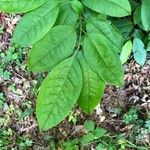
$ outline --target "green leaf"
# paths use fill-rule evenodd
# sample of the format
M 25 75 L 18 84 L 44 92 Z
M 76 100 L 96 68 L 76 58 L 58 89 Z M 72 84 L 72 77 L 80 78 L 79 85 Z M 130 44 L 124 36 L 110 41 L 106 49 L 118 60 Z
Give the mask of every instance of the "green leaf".
M 117 54 L 113 49 L 113 46 L 109 43 L 99 34 L 94 33 L 90 33 L 85 36 L 84 41 L 83 47 L 84 49 L 84 54 L 86 59 L 89 64 L 94 70 L 102 79 L 104 81 L 111 84 L 121 86 L 119 85 L 123 85 L 123 80 L 124 76 L 123 69 L 121 62 L 118 55 Z
M 130 37 L 129 38 L 131 31 L 132 33 L 133 24 L 130 20 L 126 19 L 120 19 L 118 20 L 117 20 L 113 22 L 117 27 L 121 33 L 123 37 L 124 42 L 126 42 Z
M 93 10 L 99 13 L 105 14 L 106 15 L 120 17 L 127 16 L 131 14 L 131 8 L 130 4 L 128 0 L 91 0 L 93 1 L 89 0 L 83 0 L 83 4 Z
M 83 11 L 83 7 L 82 3 L 78 0 L 75 0 L 71 1 L 71 3 L 72 7 L 76 13 L 80 15 Z
M 137 1 L 133 0 L 129 0 L 132 10 L 134 10 L 138 7 L 139 3 Z
M 10 13 L 24 13 L 35 9 L 39 7 L 44 4 L 47 0 L 0 0 L 0 11 L 2 11 Z
M 83 19 L 88 19 L 88 20 L 93 18 L 96 17 L 94 18 L 98 17 L 100 19 L 106 20 L 107 18 L 107 16 L 103 14 L 98 13 L 85 7 L 84 8 L 84 9 L 86 12 L 84 15 L 85 18 Z
M 108 131 L 103 128 L 96 128 L 93 132 L 93 133 L 97 139 L 102 138 L 100 137 L 104 137 L 107 132 Z
M 150 42 L 149 40 L 147 47 L 147 51 L 150 52 Z
M 76 60 L 75 56 L 73 56 L 65 60 L 56 66 L 47 77 L 44 81 L 40 89 L 37 101 L 36 109 L 36 113 L 40 129 L 45 131 L 46 130 L 55 126 L 63 120 L 69 113 L 76 102 L 79 96 L 81 90 L 82 84 L 82 73 L 79 65 L 77 60 Z
M 87 63 L 83 55 L 83 53 L 80 53 L 78 58 L 80 63 L 81 69 L 82 67 L 83 80 L 83 84 L 79 99 L 78 98 L 78 103 L 82 110 L 89 114 L 91 113 L 98 104 L 100 100 L 100 99 L 103 95 L 104 94 L 105 84 L 102 80 L 90 67 Z
M 86 130 L 91 131 L 93 131 L 95 128 L 95 123 L 93 121 L 89 120 L 87 121 L 85 121 L 84 126 L 86 129 Z
M 142 31 L 144 30 L 136 29 L 134 29 L 133 37 L 136 38 L 138 38 L 144 41 L 146 41 L 148 37 L 144 35 L 146 34 Z
M 83 136 L 81 140 L 81 144 L 84 145 L 88 145 L 90 141 L 91 142 L 95 140 L 95 137 L 93 133 L 89 132 L 89 133 Z
M 102 150 L 106 149 L 104 144 L 101 143 L 97 145 L 99 146 L 96 147 L 96 150 Z
M 146 60 L 146 51 L 144 47 L 144 43 L 138 38 L 135 38 L 133 42 L 133 49 L 134 57 L 137 63 L 141 65 L 144 65 Z
M 59 9 L 59 5 L 58 7 L 59 1 L 60 0 L 50 0 L 41 7 L 31 12 L 26 14 L 21 20 L 17 26 L 15 30 L 13 38 L 13 42 L 16 46 L 20 46 L 23 47 L 31 45 L 35 43 L 45 36 L 45 35 L 51 28 L 54 24 L 58 15 Z
M 31 50 L 30 54 L 29 55 L 29 66 L 30 70 L 38 72 L 46 71 L 51 69 L 54 66 L 72 54 L 74 48 L 76 43 L 77 37 L 75 30 L 73 27 L 62 25 L 64 26 L 56 26 L 50 30 L 48 34 L 40 41 L 35 44 Z
M 143 0 L 142 2 L 141 13 L 143 25 L 145 27 L 146 31 L 149 31 L 150 29 L 150 0 Z
M 139 5 L 136 9 L 134 13 L 134 23 L 138 25 L 141 29 L 145 30 L 142 22 L 141 15 L 141 5 Z
M 132 51 L 132 43 L 130 39 L 129 41 L 127 41 L 123 47 L 120 57 L 122 64 L 126 63 L 126 62 L 128 59 Z
M 64 148 L 63 146 L 64 150 L 79 150 L 79 145 L 78 147 L 79 143 L 79 139 L 77 139 L 70 141 L 70 140 L 66 142 L 63 142 L 63 143 Z
M 60 11 L 56 22 L 56 25 L 66 25 L 75 26 L 76 23 L 78 19 L 78 15 L 74 10 L 72 7 L 71 2 L 72 1 L 66 1 L 62 3 L 60 7 Z
M 123 42 L 122 36 L 118 29 L 109 21 L 107 20 L 99 19 L 98 17 L 94 17 L 88 20 L 86 20 L 87 22 L 86 28 L 89 34 L 90 33 L 98 33 L 104 36 L 108 42 L 109 42 L 113 45 L 115 50 L 118 52 L 120 52 L 122 48 Z

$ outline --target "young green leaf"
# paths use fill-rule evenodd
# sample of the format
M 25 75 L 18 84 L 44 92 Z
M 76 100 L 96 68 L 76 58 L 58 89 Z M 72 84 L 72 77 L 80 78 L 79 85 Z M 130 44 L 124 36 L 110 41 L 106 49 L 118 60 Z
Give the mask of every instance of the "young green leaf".
M 13 39 L 13 43 L 17 46 L 25 47 L 31 45 L 35 43 L 45 36 L 45 35 L 51 28 L 54 24 L 58 15 L 59 9 L 59 5 L 58 7 L 59 1 L 60 0 L 51 0 L 47 2 L 43 5 L 43 6 L 31 12 L 26 14 L 21 20 L 17 26 L 14 33 Z
M 102 137 L 106 135 L 105 134 L 107 133 L 107 130 L 103 128 L 96 128 L 93 132 L 93 133 L 97 139 L 98 139 Z
M 146 51 L 144 47 L 144 43 L 138 38 L 135 38 L 133 42 L 133 49 L 134 57 L 137 63 L 141 65 L 144 65 L 146 60 Z
M 0 11 L 4 11 L 10 13 L 24 13 L 35 9 L 39 7 L 44 4 L 47 0 L 0 0 Z
M 85 121 L 84 126 L 86 129 L 86 130 L 90 131 L 94 131 L 95 127 L 95 123 L 93 121 L 89 120 L 87 121 Z
M 132 43 L 130 39 L 129 41 L 127 41 L 123 47 L 120 57 L 122 64 L 126 63 L 126 62 L 128 59 L 132 51 Z
M 142 3 L 141 13 L 143 25 L 144 26 L 146 31 L 150 31 L 150 0 L 143 0 Z
M 60 6 L 60 10 L 56 23 L 56 25 L 67 25 L 74 26 L 76 23 L 78 19 L 78 15 L 74 10 L 72 7 L 71 2 L 72 1 L 67 1 L 63 2 Z
M 104 94 L 105 84 L 102 80 L 90 67 L 87 63 L 84 57 L 82 51 L 78 56 L 79 62 L 82 69 L 83 79 L 83 84 L 79 99 L 78 98 L 78 103 L 82 110 L 89 114 L 91 113 L 98 104 L 100 100 L 100 99 L 103 95 Z
M 84 135 L 81 139 L 81 143 L 84 147 L 84 145 L 88 145 L 90 141 L 91 142 L 95 140 L 95 135 L 93 133 L 89 132 L 88 134 Z
M 80 15 L 83 11 L 83 7 L 82 3 L 78 0 L 75 0 L 71 1 L 71 3 L 72 7 L 76 13 Z
M 98 33 L 104 36 L 108 42 L 109 42 L 113 45 L 115 50 L 118 52 L 120 52 L 122 48 L 123 43 L 123 39 L 121 33 L 119 31 L 110 21 L 106 20 L 100 19 L 97 17 L 93 17 L 90 19 L 85 21 L 87 22 L 86 27 L 88 33 Z
M 93 10 L 99 13 L 105 14 L 106 15 L 120 17 L 127 16 L 131 14 L 131 8 L 130 4 L 128 0 L 91 0 L 93 1 L 89 0 L 83 0 L 83 4 Z
M 75 56 L 73 56 L 65 60 L 56 66 L 47 77 L 44 81 L 40 89 L 37 101 L 36 109 L 36 113 L 40 129 L 45 131 L 46 130 L 55 126 L 65 118 L 69 113 L 76 102 L 79 96 L 81 90 L 82 84 L 82 73 L 79 65 L 77 60 L 76 60 Z
M 94 70 L 102 79 L 104 81 L 107 83 L 120 86 L 121 85 L 123 85 L 123 76 L 124 78 L 123 68 L 120 60 L 118 55 L 117 54 L 113 49 L 113 46 L 104 39 L 100 34 L 96 33 L 90 33 L 85 36 L 84 41 L 83 47 L 84 49 L 84 54 L 86 59 L 89 64 Z
M 76 43 L 77 37 L 75 29 L 73 27 L 62 25 L 64 26 L 56 26 L 50 30 L 48 34 L 41 40 L 34 45 L 29 55 L 29 60 L 28 65 L 29 63 L 29 69 L 33 71 L 40 72 L 49 70 L 54 66 L 72 54 L 74 48 Z

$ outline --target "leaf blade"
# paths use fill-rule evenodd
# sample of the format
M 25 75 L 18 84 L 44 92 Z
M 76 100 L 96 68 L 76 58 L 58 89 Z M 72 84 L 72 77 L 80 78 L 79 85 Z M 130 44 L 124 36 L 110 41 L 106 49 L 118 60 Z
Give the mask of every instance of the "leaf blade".
M 21 19 L 14 32 L 13 41 L 14 45 L 16 46 L 25 47 L 31 45 L 35 43 L 45 36 L 46 34 L 51 28 L 54 24 L 58 15 L 59 9 L 59 5 L 58 7 L 59 1 L 57 0 L 52 0 L 47 2 L 43 5 L 43 6 L 23 16 L 23 18 Z
M 67 59 L 58 65 L 48 76 L 43 83 L 40 89 L 37 101 L 36 112 L 37 118 L 39 123 L 40 129 L 45 131 L 46 130 L 53 127 L 59 123 L 67 116 L 79 97 L 79 94 L 81 90 L 82 84 L 82 75 L 80 67 L 77 61 L 74 57 L 74 56 Z
M 148 0 L 144 0 L 142 1 L 141 14 L 143 25 L 145 27 L 146 31 L 149 31 L 150 29 L 150 12 L 149 14 L 150 6 L 150 1 Z
M 93 33 L 89 33 L 91 34 L 87 34 L 87 35 L 84 39 L 84 45 L 83 43 L 84 53 L 85 57 L 88 63 L 93 69 L 102 79 L 104 81 L 107 83 L 115 85 L 122 86 L 123 84 L 123 80 L 124 76 L 123 69 L 121 62 L 118 55 L 117 54 L 113 49 L 112 45 L 111 45 L 105 41 L 105 39 L 99 34 Z
M 114 50 L 115 48 L 117 52 L 120 52 L 122 48 L 123 43 L 123 39 L 121 34 L 117 28 L 117 27 L 114 26 L 110 21 L 106 20 L 100 19 L 98 17 L 94 17 L 88 20 L 87 21 L 86 28 L 88 33 L 98 33 L 99 31 L 99 34 L 103 35 L 109 43 L 110 42 L 114 47 Z
M 138 38 L 135 38 L 133 42 L 133 52 L 134 58 L 138 64 L 143 65 L 145 64 L 146 59 L 146 55 L 147 55 L 146 51 L 144 47 L 144 43 Z
M 31 51 L 29 54 L 29 58 L 28 65 L 30 70 L 38 72 L 48 71 L 49 70 L 54 66 L 58 64 L 58 63 L 71 55 L 75 46 L 77 38 L 76 32 L 74 28 L 73 27 L 62 25 L 64 26 L 56 26 L 50 30 L 48 34 L 40 41 L 35 44 L 31 50 Z M 42 48 L 42 52 L 41 50 Z
M 83 55 L 83 53 L 79 53 L 78 58 L 82 71 L 83 77 L 83 84 L 79 99 L 78 100 L 78 104 L 82 109 L 84 111 L 88 114 L 92 113 L 92 112 L 96 106 L 97 106 L 99 102 L 101 97 L 103 96 L 105 87 L 105 83 L 102 80 L 90 67 L 87 63 Z
M 24 13 L 35 9 L 43 5 L 47 0 L 31 0 L 33 1 L 29 0 L 22 0 L 24 1 L 16 0 L 0 0 L 0 10 L 5 12 L 12 13 Z
M 128 0 L 121 0 L 123 1 L 117 0 L 93 0 L 95 1 L 87 0 L 83 0 L 83 4 L 93 10 L 99 13 L 101 13 L 107 15 L 116 17 L 120 17 L 127 16 L 131 14 L 131 8 L 130 4 Z
M 67 1 L 63 2 L 60 6 L 60 11 L 58 17 L 56 21 L 56 25 L 66 25 L 75 26 L 76 23 L 78 19 L 78 15 L 73 9 L 71 3 L 71 1 Z
M 120 57 L 122 64 L 126 63 L 126 62 L 128 59 L 131 53 L 132 47 L 132 43 L 130 39 L 129 41 L 127 41 L 123 47 Z

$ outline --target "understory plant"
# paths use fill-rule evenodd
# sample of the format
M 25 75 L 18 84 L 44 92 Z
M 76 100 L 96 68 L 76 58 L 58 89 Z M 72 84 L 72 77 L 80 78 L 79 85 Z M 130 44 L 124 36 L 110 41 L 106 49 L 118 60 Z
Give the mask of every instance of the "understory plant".
M 129 35 L 132 31 L 132 25 L 127 23 L 125 19 L 132 18 L 131 14 L 137 7 L 141 6 L 141 2 L 132 0 L 129 3 L 129 0 L 21 0 L 0 0 L 0 10 L 9 13 L 21 13 L 23 15 L 14 32 L 12 41 L 12 45 L 17 48 L 20 47 L 25 47 L 32 46 L 28 58 L 28 67 L 31 71 L 40 73 L 43 72 L 49 72 L 48 76 L 45 79 L 39 89 L 36 106 L 36 115 L 40 129 L 44 131 L 55 126 L 63 120 L 69 113 L 76 103 L 81 107 L 84 112 L 91 113 L 98 103 L 103 95 L 104 91 L 106 85 L 111 85 L 122 86 L 123 84 L 124 72 L 120 57 L 120 53 L 125 42 L 133 39 Z M 145 29 L 146 35 L 150 28 L 150 13 L 149 13 L 150 0 L 142 0 L 142 9 L 141 18 L 138 18 L 141 22 L 143 24 L 141 32 Z M 124 22 L 128 28 L 124 30 L 119 26 L 119 22 L 122 26 Z M 126 59 L 126 54 L 124 51 L 123 59 Z M 139 56 L 139 51 L 135 54 Z

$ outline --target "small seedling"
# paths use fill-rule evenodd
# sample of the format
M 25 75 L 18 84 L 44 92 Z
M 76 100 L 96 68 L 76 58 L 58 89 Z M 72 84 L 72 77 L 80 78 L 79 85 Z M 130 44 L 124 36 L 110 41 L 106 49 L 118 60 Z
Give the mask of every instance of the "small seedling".
M 135 122 L 138 118 L 137 108 L 136 110 L 136 108 L 132 108 L 125 114 L 124 115 L 123 119 L 126 124 L 135 123 Z

